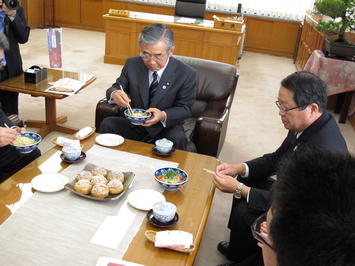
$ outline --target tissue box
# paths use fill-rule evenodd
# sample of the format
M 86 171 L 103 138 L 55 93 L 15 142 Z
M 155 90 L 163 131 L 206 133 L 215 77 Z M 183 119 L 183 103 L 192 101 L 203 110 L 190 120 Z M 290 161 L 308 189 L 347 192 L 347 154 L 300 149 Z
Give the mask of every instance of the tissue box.
M 47 79 L 47 68 L 43 68 L 36 66 L 32 66 L 24 72 L 25 82 L 32 83 L 37 83 L 43 80 Z

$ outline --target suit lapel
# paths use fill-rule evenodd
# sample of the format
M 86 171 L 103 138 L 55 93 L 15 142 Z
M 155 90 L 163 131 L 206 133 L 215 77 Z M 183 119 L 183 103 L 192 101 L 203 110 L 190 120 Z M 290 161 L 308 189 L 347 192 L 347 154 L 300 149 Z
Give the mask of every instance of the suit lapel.
M 142 60 L 140 65 L 139 63 L 137 74 L 138 73 L 137 79 L 141 81 L 137 83 L 139 88 L 138 88 L 141 99 L 143 103 L 144 109 L 147 109 L 149 106 L 149 87 L 148 70 L 146 66 L 144 64 Z
M 154 96 L 151 100 L 151 102 L 150 106 L 152 107 L 156 107 L 160 101 L 164 98 L 169 89 L 173 84 L 174 79 L 176 75 L 176 60 L 172 57 L 170 57 L 169 62 L 165 70 L 164 71 L 157 88 L 154 94 Z

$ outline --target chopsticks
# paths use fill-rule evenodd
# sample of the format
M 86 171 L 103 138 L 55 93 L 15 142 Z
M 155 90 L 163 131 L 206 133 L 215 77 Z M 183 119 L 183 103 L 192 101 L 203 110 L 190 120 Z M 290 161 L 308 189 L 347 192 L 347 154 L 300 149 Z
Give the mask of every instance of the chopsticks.
M 5 127 L 10 128 L 6 123 L 4 123 Z
M 128 108 L 132 116 L 133 112 L 132 109 L 129 103 L 128 104 Z M 125 92 L 121 84 L 120 85 L 120 89 L 124 92 Z
M 202 169 L 208 173 L 213 174 L 215 173 L 215 172 L 206 168 L 204 168 Z

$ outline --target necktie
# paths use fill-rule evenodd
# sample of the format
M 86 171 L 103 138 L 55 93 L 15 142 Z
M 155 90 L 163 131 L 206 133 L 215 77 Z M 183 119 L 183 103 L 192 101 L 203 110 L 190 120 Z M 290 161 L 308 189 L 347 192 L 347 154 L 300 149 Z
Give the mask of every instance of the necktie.
M 153 72 L 153 80 L 149 88 L 150 101 L 152 99 L 155 91 L 158 86 L 158 82 L 157 77 L 158 77 L 157 72 Z

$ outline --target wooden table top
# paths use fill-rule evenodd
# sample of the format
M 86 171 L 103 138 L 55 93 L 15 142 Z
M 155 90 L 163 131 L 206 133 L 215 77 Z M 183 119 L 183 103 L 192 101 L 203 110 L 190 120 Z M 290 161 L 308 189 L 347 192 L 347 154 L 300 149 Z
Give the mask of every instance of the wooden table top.
M 48 69 L 47 79 L 37 83 L 31 83 L 25 82 L 24 78 L 24 74 L 14 77 L 8 79 L 0 83 L 0 88 L 6 90 L 11 91 L 28 94 L 35 96 L 42 96 L 47 98 L 51 98 L 60 99 L 67 97 L 67 95 L 50 93 L 44 91 L 52 85 L 47 84 L 50 82 L 54 82 L 62 78 L 69 78 L 85 82 L 83 88 L 87 86 L 93 82 L 96 78 L 89 74 L 67 71 L 56 69 Z
M 125 260 L 148 265 L 192 265 L 196 255 L 204 230 L 210 209 L 214 193 L 214 188 L 211 175 L 202 170 L 205 168 L 214 170 L 218 164 L 218 160 L 213 157 L 184 151 L 176 150 L 172 156 L 166 158 L 160 157 L 152 153 L 152 145 L 136 141 L 126 140 L 123 144 L 113 149 L 129 152 L 162 160 L 172 161 L 180 163 L 178 167 L 186 171 L 189 175 L 189 181 L 182 189 L 175 192 L 164 192 L 167 201 L 174 203 L 177 207 L 180 220 L 171 230 L 182 230 L 193 233 L 195 249 L 190 255 L 167 250 L 155 248 L 152 243 L 146 240 L 144 233 L 147 230 L 153 230 L 158 231 L 159 229 L 153 227 L 144 220 L 139 231 L 131 243 L 123 258 Z M 40 166 L 44 162 L 62 147 L 56 146 L 5 181 L 0 184 L 0 223 L 4 222 L 25 198 L 31 196 L 35 191 L 23 190 L 25 184 L 30 183 L 33 178 L 41 173 Z M 69 165 L 59 159 L 51 161 L 51 168 L 60 172 Z M 86 151 L 95 144 L 95 137 L 99 134 L 95 134 L 81 142 L 84 146 L 83 150 Z

